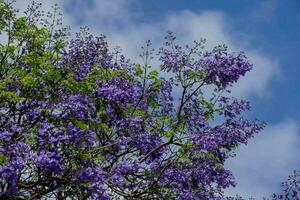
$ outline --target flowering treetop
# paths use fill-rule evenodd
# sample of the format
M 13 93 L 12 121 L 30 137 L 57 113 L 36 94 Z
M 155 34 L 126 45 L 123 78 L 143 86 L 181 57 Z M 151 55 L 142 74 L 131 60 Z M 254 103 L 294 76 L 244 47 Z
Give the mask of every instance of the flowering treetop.
M 104 36 L 96 37 L 83 30 L 71 41 L 67 41 L 66 29 L 55 29 L 56 25 L 60 25 L 56 11 L 44 20 L 39 10 L 39 4 L 32 4 L 23 17 L 16 17 L 12 4 L 0 0 L 0 33 L 7 35 L 7 42 L 0 46 L 0 197 L 8 199 L 45 199 L 49 198 L 64 199 L 191 199 L 234 199 L 223 195 L 224 189 L 236 185 L 231 171 L 224 167 L 224 162 L 240 144 L 246 144 L 249 139 L 263 128 L 264 123 L 247 119 L 242 116 L 243 111 L 250 109 L 249 102 L 235 98 L 230 95 L 230 87 L 234 84 L 252 68 L 244 53 L 232 53 L 224 46 L 218 46 L 209 51 L 203 49 L 204 41 L 195 42 L 193 46 L 182 47 L 176 44 L 174 34 L 168 33 L 164 45 L 159 50 L 160 69 L 149 65 L 153 52 L 149 40 L 146 44 L 141 55 L 143 64 L 133 64 L 118 51 L 110 51 Z M 180 98 L 174 94 L 180 93 Z

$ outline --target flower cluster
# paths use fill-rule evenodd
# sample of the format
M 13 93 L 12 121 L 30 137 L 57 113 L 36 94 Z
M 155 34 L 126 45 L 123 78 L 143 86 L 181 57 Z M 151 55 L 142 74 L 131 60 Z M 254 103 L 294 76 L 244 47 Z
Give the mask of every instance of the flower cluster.
M 273 194 L 272 196 L 272 200 L 279 200 L 300 199 L 300 172 L 298 171 L 294 171 L 293 174 L 291 174 L 286 182 L 282 183 L 282 190 L 283 190 L 281 194 Z
M 60 51 L 50 45 L 52 40 L 47 38 L 34 48 L 28 48 L 15 63 L 11 63 L 15 56 L 5 60 L 5 66 L 10 66 L 0 85 L 0 199 L 41 199 L 47 197 L 61 199 L 183 199 L 226 199 L 223 190 L 236 184 L 232 173 L 224 167 L 224 162 L 240 144 L 246 144 L 248 140 L 263 128 L 264 124 L 244 118 L 242 113 L 250 108 L 249 103 L 230 97 L 229 88 L 252 67 L 242 53 L 229 53 L 225 47 L 216 47 L 210 52 L 202 52 L 203 42 L 196 42 L 194 47 L 184 48 L 175 44 L 175 38 L 171 33 L 166 37 L 167 41 L 159 51 L 162 73 L 149 67 L 149 42 L 143 53 L 145 64 L 133 64 L 118 51 L 110 51 L 104 37 L 95 37 L 83 31 L 65 48 L 61 47 Z M 44 32 L 36 27 L 38 39 L 45 37 Z M 212 87 L 213 91 L 206 89 Z

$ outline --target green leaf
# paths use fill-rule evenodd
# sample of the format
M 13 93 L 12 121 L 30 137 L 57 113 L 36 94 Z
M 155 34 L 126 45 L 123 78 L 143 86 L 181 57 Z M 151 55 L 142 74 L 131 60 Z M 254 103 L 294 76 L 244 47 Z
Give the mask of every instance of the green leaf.
M 154 109 L 160 108 L 159 107 L 159 103 L 154 99 L 155 98 L 151 96 L 148 98 L 148 102 L 150 106 Z
M 18 96 L 15 92 L 7 91 L 3 91 L 0 93 L 0 97 L 1 97 L 6 100 L 9 101 L 17 103 L 23 100 L 24 98 Z
M 135 70 L 135 74 L 136 76 L 140 76 L 140 78 L 143 74 L 143 71 L 141 65 L 139 64 L 137 64 Z
M 3 165 L 6 161 L 7 160 L 5 156 L 2 154 L 0 154 L 0 165 Z
M 170 137 L 174 136 L 175 132 L 174 134 L 174 131 L 170 130 L 166 131 L 165 130 L 164 134 L 166 137 Z
M 83 130 L 88 130 L 89 128 L 89 126 L 85 121 L 75 120 L 75 125 L 79 128 Z
M 214 116 L 212 112 L 205 112 L 204 115 L 205 120 L 213 120 L 214 118 Z
M 189 163 L 190 161 L 189 156 L 188 158 L 187 154 L 182 154 L 179 159 L 179 162 L 182 163 Z
M 30 75 L 29 75 L 25 76 L 25 77 L 21 79 L 21 81 L 24 85 L 24 86 L 32 88 L 38 86 L 38 80 Z
M 157 78 L 159 73 L 155 70 L 154 70 L 150 72 L 148 76 L 149 79 L 156 79 Z
M 93 156 L 92 159 L 93 160 L 96 162 L 100 163 L 104 161 L 105 161 L 105 157 L 104 157 L 100 155 L 96 155 L 98 156 Z

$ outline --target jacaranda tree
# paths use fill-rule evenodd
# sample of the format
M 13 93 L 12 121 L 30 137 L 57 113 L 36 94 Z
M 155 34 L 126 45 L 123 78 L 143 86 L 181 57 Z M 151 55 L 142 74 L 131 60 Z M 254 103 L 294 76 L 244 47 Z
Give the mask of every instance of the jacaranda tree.
M 1 199 L 147 199 L 180 199 L 184 200 L 205 199 L 228 199 L 223 194 L 225 189 L 236 184 L 232 173 L 223 167 L 225 160 L 232 155 L 239 145 L 247 143 L 248 139 L 263 128 L 264 123 L 243 118 L 242 112 L 250 108 L 249 103 L 230 96 L 230 87 L 253 68 L 243 53 L 230 53 L 225 46 L 218 46 L 209 51 L 203 49 L 204 41 L 195 42 L 193 46 L 182 47 L 176 44 L 175 38 L 172 33 L 168 33 L 164 45 L 158 52 L 160 66 L 151 67 L 149 62 L 152 58 L 151 42 L 147 42 L 141 55 L 143 62 L 139 64 L 134 64 L 117 50 L 110 50 L 104 36 L 96 37 L 90 34 L 84 29 L 72 40 L 68 40 L 67 34 L 68 30 L 60 27 L 61 23 L 57 7 L 46 18 L 39 9 L 39 4 L 33 3 L 21 18 L 11 2 L 0 0 L 0 32 L 4 39 L 0 46 L 0 193 Z

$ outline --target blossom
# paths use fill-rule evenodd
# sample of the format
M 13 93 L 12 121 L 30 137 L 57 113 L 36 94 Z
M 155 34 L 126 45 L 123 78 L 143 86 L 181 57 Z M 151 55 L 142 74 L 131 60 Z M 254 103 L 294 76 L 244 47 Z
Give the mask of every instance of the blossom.
M 1 80 L 0 93 L 0 198 L 7 199 L 23 198 L 32 199 L 61 196 L 72 199 L 164 199 L 168 198 L 182 200 L 193 199 L 234 199 L 224 195 L 224 190 L 236 184 L 233 173 L 224 167 L 225 161 L 240 144 L 244 144 L 264 127 L 264 123 L 246 118 L 243 113 L 251 108 L 247 101 L 234 98 L 230 93 L 230 87 L 234 84 L 252 68 L 244 53 L 233 53 L 223 46 L 217 46 L 212 51 L 204 52 L 202 48 L 203 42 L 196 42 L 194 47 L 182 47 L 176 44 L 175 36 L 167 34 L 165 45 L 158 52 L 162 73 L 151 68 L 147 63 L 143 65 L 134 64 L 119 51 L 110 51 L 104 36 L 96 37 L 89 34 L 84 30 L 68 42 L 64 40 L 64 35 L 54 38 L 46 31 L 38 27 L 28 29 L 38 35 L 26 42 L 24 54 L 14 63 L 4 63 L 10 68 Z M 149 41 L 142 54 L 146 61 L 151 54 Z M 31 44 L 38 38 L 41 44 Z M 20 20 L 11 24 L 21 24 Z M 19 56 L 12 56 L 9 61 Z M 292 193 L 293 197 L 299 193 Z

